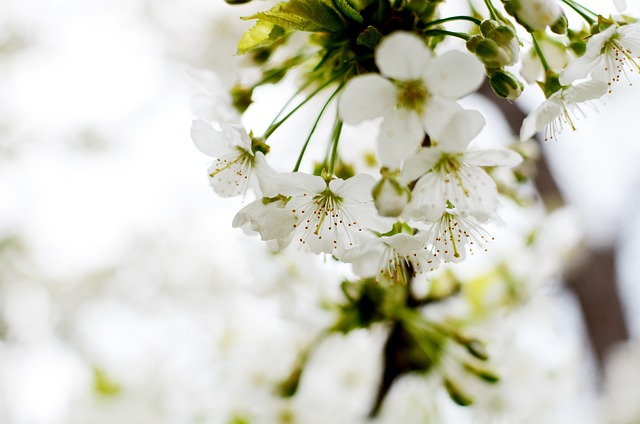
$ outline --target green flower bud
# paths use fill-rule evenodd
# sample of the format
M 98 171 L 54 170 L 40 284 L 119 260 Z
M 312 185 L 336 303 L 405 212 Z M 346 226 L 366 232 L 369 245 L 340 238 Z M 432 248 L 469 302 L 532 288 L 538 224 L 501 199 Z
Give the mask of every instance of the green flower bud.
M 238 84 L 233 87 L 230 92 L 232 99 L 232 103 L 236 110 L 241 113 L 244 113 L 251 104 L 253 100 L 252 99 L 253 87 L 245 87 Z
M 566 16 L 563 11 L 562 13 L 555 23 L 552 24 L 549 28 L 550 28 L 552 32 L 562 35 L 562 34 L 566 34 L 568 29 L 568 21 Z
M 501 68 L 512 64 L 512 60 L 504 49 L 499 46 L 495 41 L 486 38 L 475 42 L 474 51 L 473 51 L 486 68 L 493 69 Z
M 519 52 L 519 44 L 514 30 L 510 27 L 499 22 L 491 20 L 484 20 L 480 27 L 483 35 L 472 36 L 467 42 L 467 47 L 469 51 L 473 52 L 486 67 L 490 69 L 495 69 L 512 65 L 516 62 Z
M 512 101 L 518 98 L 521 94 L 524 88 L 523 84 L 512 74 L 510 72 L 503 70 L 497 70 L 490 75 L 490 85 L 494 93 L 499 97 Z

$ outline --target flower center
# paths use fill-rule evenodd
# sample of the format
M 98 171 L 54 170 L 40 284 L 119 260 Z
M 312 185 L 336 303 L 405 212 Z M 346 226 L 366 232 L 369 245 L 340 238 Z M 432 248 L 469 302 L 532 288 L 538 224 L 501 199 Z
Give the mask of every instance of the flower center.
M 416 80 L 399 83 L 399 90 L 397 98 L 397 106 L 400 108 L 404 108 L 413 110 L 419 113 L 422 113 L 424 105 L 429 95 L 429 94 L 422 80 Z

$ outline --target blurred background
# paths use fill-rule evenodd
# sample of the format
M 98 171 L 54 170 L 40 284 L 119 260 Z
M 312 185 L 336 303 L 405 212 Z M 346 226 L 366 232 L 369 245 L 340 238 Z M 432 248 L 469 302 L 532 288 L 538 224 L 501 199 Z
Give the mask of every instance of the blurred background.
M 273 384 L 287 375 L 298 353 L 333 317 L 325 305 L 340 299 L 339 284 L 350 269 L 294 250 L 275 256 L 257 239 L 230 227 L 234 214 L 246 203 L 242 200 L 215 197 L 205 177 L 209 159 L 195 149 L 188 133 L 195 109 L 202 107 L 203 70 L 215 71 L 215 84 L 234 85 L 242 58 L 234 56 L 237 39 L 252 23 L 238 20 L 269 2 L 234 8 L 219 0 L 58 0 L 1 0 L 0 5 L 0 422 L 5 424 L 182 423 L 246 424 L 253 423 L 363 423 L 378 382 L 383 334 L 359 332 L 327 340 L 314 355 L 297 396 L 286 400 L 273 395 Z M 546 235 L 534 266 L 551 269 L 523 307 L 505 314 L 484 329 L 505 377 L 502 385 L 480 394 L 475 410 L 454 406 L 435 382 L 417 375 L 404 378 L 391 393 L 377 422 L 399 423 L 569 423 L 640 423 L 640 227 L 640 145 L 636 126 L 639 77 L 633 74 L 608 97 L 587 110 L 577 132 L 565 131 L 559 140 L 543 143 L 548 163 L 567 205 L 550 216 L 536 214 L 505 219 L 526 226 L 537 220 Z M 604 355 L 593 350 L 593 324 L 583 317 L 584 302 L 560 284 L 565 251 L 579 245 L 595 251 L 613 250 L 618 293 L 624 328 L 601 327 L 600 334 L 613 334 Z M 526 112 L 543 99 L 536 90 L 528 90 L 518 104 Z M 615 11 L 607 0 L 583 1 L 597 10 Z M 467 101 L 488 109 L 496 108 L 479 97 Z M 640 17 L 640 5 L 630 1 L 628 12 Z M 505 120 L 495 133 L 510 137 Z M 259 122 L 262 112 L 256 108 L 252 118 Z M 267 102 L 274 93 L 261 93 Z

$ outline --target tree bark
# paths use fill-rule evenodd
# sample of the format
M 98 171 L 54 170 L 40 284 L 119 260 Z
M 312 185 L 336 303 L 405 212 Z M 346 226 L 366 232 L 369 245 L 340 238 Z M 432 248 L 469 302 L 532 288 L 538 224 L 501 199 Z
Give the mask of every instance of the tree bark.
M 628 339 L 628 330 L 618 292 L 615 264 L 615 249 L 613 245 L 602 248 L 586 247 L 583 260 L 570 270 L 566 278 L 567 287 L 572 290 L 579 302 L 587 331 L 595 357 L 601 370 L 607 353 L 613 345 Z M 534 181 L 543 201 L 556 205 L 563 199 L 562 193 L 556 183 L 543 153 L 538 163 L 537 172 Z M 479 92 L 491 101 L 501 110 L 514 134 L 518 134 L 525 114 L 514 104 L 496 97 L 486 82 Z

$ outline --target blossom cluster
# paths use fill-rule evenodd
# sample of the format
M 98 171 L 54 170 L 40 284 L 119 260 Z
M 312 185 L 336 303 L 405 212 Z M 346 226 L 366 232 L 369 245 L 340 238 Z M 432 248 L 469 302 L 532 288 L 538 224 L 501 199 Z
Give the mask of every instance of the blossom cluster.
M 382 1 L 316 2 L 289 1 L 249 17 L 259 21 L 240 41 L 239 51 L 267 55 L 267 61 L 259 63 L 266 77 L 255 86 L 278 79 L 272 76 L 300 65 L 304 90 L 319 85 L 302 103 L 323 90 L 334 90 L 320 116 L 331 102 L 337 103 L 337 116 L 328 149 L 331 153 L 311 175 L 298 170 L 299 162 L 292 173 L 277 172 L 268 161 L 268 138 L 290 114 L 270 127 L 262 136 L 255 136 L 236 123 L 194 121 L 191 134 L 199 150 L 214 158 L 209 170 L 210 182 L 219 196 L 245 196 L 249 187 L 255 188 L 257 199 L 240 210 L 233 225 L 256 232 L 278 249 L 297 242 L 315 253 L 324 253 L 354 264 L 354 270 L 364 277 L 376 275 L 379 281 L 407 281 L 411 274 L 433 269 L 443 261 L 461 261 L 472 246 L 482 246 L 489 235 L 483 225 L 497 219 L 498 190 L 487 169 L 516 166 L 522 160 L 514 150 L 467 148 L 486 123 L 481 112 L 462 108 L 457 100 L 476 91 L 487 77 L 496 95 L 512 101 L 521 93 L 523 85 L 509 69 L 517 63 L 524 36 L 518 35 L 516 24 L 527 30 L 534 47 L 532 55 L 544 70 L 539 84 L 548 98 L 524 120 L 519 137 L 526 140 L 545 128 L 551 138 L 566 124 L 574 127 L 575 115 L 581 113 L 580 104 L 603 96 L 613 84 L 639 66 L 634 58 L 640 54 L 640 26 L 623 17 L 616 19 L 596 15 L 573 1 L 562 2 L 592 25 L 588 31 L 569 30 L 565 13 L 558 0 L 504 1 L 504 13 L 490 1 L 486 2 L 488 17 L 483 20 L 468 15 L 440 17 L 439 2 L 391 2 Z M 378 174 L 341 175 L 336 169 L 341 162 L 339 144 L 342 127 L 359 125 L 366 120 L 378 126 L 376 158 L 380 166 Z M 273 66 L 268 57 L 295 32 L 312 32 L 314 48 L 290 52 L 291 58 Z M 241 112 L 249 106 L 253 88 L 235 88 L 234 102 Z M 448 21 L 465 20 L 473 24 L 468 34 L 446 30 Z M 546 45 L 559 47 L 560 56 L 582 52 L 581 56 L 566 63 L 554 59 Z M 444 47 L 446 37 L 466 40 L 467 53 L 460 46 Z M 551 36 L 551 32 L 566 34 L 567 42 Z M 523 75 L 532 75 L 531 65 L 523 66 Z M 312 72 L 301 66 L 309 63 L 316 65 Z M 551 63 L 563 63 L 562 69 L 553 69 Z M 395 20 L 399 29 L 387 29 Z
M 256 195 L 235 215 L 233 226 L 258 235 L 274 249 L 281 250 L 293 245 L 349 263 L 360 280 L 355 287 L 409 287 L 418 274 L 430 275 L 443 264 L 463 261 L 471 251 L 482 250 L 491 238 L 487 225 L 500 222 L 499 211 L 502 196 L 494 175 L 497 167 L 512 173 L 512 182 L 520 178 L 518 167 L 524 159 L 516 147 L 488 148 L 476 141 L 487 122 L 482 110 L 466 109 L 461 99 L 488 85 L 500 101 L 513 101 L 521 95 L 526 83 L 536 84 L 547 98 L 522 123 L 519 138 L 524 142 L 542 130 L 551 139 L 568 124 L 573 130 L 584 104 L 612 92 L 614 85 L 640 69 L 636 59 L 640 54 L 640 24 L 623 14 L 624 1 L 615 2 L 620 15 L 604 17 L 573 0 L 484 0 L 484 11 L 471 6 L 465 14 L 448 14 L 441 0 L 289 0 L 244 18 L 257 23 L 240 38 L 238 49 L 259 72 L 260 77 L 252 83 L 240 82 L 229 91 L 239 118 L 234 123 L 200 118 L 193 122 L 191 135 L 198 149 L 213 158 L 208 175 L 215 192 L 224 197 Z M 325 98 L 290 173 L 270 158 L 272 135 L 313 98 Z M 243 114 L 252 108 L 254 91 L 262 85 L 279 83 L 291 73 L 300 89 L 288 100 L 265 131 L 257 135 L 241 126 Z M 456 333 L 422 321 L 405 291 L 400 309 L 380 309 L 380 316 L 395 323 L 418 342 L 421 337 L 438 339 L 437 349 L 423 349 L 429 364 L 437 364 L 442 350 L 440 339 L 465 340 Z M 344 128 L 358 129 L 372 127 L 376 136 L 363 141 L 375 152 L 367 169 L 358 169 L 346 159 L 345 152 L 355 148 L 344 135 Z M 327 154 L 306 172 L 300 168 L 310 142 L 319 142 L 317 128 L 328 121 L 334 122 L 325 141 Z M 464 405 L 466 399 L 446 377 L 444 382 L 453 399 Z M 486 355 L 475 353 L 476 359 L 486 360 Z M 532 47 L 527 53 L 520 50 L 527 44 Z

